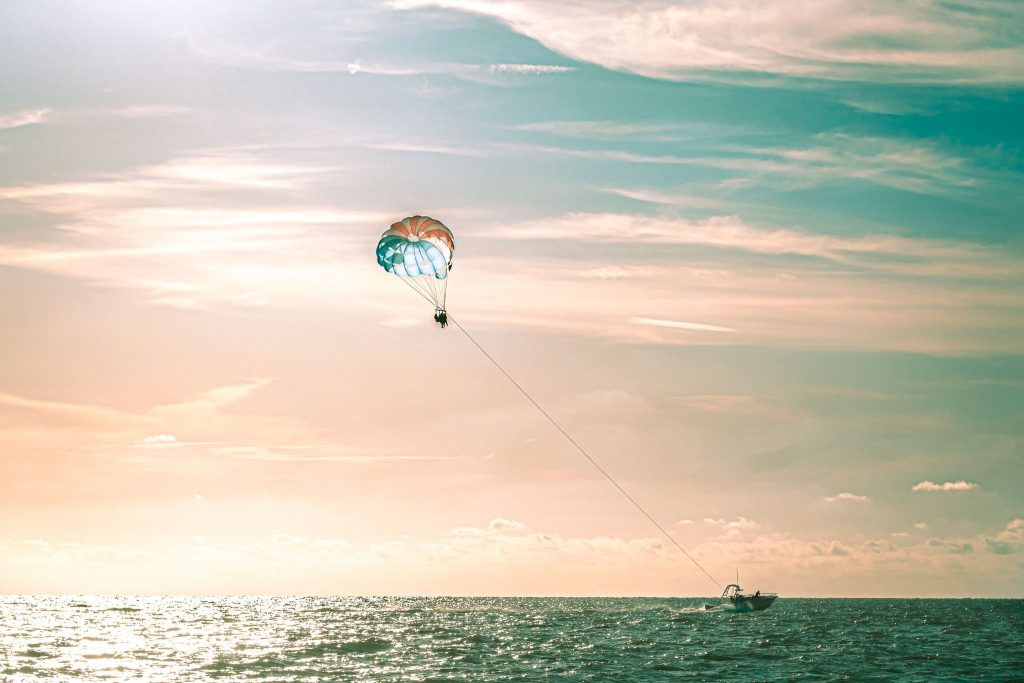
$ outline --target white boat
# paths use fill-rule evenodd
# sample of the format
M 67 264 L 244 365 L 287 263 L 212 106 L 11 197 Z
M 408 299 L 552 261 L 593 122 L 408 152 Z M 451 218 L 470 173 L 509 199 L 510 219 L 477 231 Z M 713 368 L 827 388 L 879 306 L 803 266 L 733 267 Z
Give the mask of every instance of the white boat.
M 753 594 L 743 593 L 741 588 L 738 584 L 734 583 L 725 587 L 722 595 L 722 599 L 733 606 L 736 611 L 745 612 L 766 610 L 779 596 L 775 593 L 757 591 Z

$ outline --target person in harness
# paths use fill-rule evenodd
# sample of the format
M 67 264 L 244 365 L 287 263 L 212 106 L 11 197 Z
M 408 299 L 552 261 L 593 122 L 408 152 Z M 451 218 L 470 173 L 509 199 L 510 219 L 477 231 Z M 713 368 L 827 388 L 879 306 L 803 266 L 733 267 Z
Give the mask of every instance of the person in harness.
M 434 319 L 440 326 L 442 329 L 446 327 L 448 323 L 447 318 L 447 312 L 443 309 L 439 308 L 435 310 Z

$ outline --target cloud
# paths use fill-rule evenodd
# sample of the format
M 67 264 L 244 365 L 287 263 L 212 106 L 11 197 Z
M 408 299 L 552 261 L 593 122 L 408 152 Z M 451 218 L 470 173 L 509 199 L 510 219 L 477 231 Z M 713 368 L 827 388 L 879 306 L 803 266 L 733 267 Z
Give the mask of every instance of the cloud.
M 926 530 L 930 527 L 927 523 L 923 522 L 919 522 L 914 524 L 914 528 L 921 530 Z
M 600 191 L 640 202 L 667 206 L 693 208 L 721 208 L 725 205 L 723 201 L 695 195 L 688 193 L 672 194 L 644 189 L 616 188 L 601 188 Z
M 738 80 L 750 83 L 764 82 L 764 77 L 930 83 L 1015 84 L 1024 81 L 1024 50 L 1013 33 L 1001 28 L 1024 21 L 1024 9 L 1013 0 L 989 0 L 969 7 L 933 0 L 911 3 L 893 3 L 882 0 L 835 0 L 831 2 L 793 2 L 789 0 L 727 0 L 715 3 L 675 3 L 659 0 L 625 3 L 610 0 L 575 0 L 557 3 L 535 0 L 505 2 L 482 0 L 392 0 L 391 6 L 402 9 L 437 7 L 490 17 L 568 57 L 609 68 L 667 80 Z
M 516 241 L 515 249 L 534 258 L 513 260 L 485 257 L 463 262 L 463 274 L 488 281 L 472 314 L 483 322 L 564 330 L 634 343 L 677 344 L 757 344 L 886 349 L 948 354 L 971 348 L 1011 352 L 1024 341 L 1017 319 L 1021 316 L 1024 285 L 1015 273 L 1019 268 L 1020 251 L 1012 246 L 876 233 L 830 234 L 754 225 L 739 216 L 714 216 L 702 219 L 607 212 L 567 214 L 516 221 L 478 221 L 473 230 L 475 239 Z M 650 320 L 695 323 L 734 331 L 681 333 L 680 329 L 649 324 L 623 324 L 621 313 Z M 601 281 L 601 295 L 595 298 L 595 282 L 578 274 L 611 266 L 628 270 L 629 276 Z M 483 297 L 514 289 L 522 293 L 497 311 L 485 305 Z
M 534 122 L 513 126 L 513 130 L 544 133 L 572 138 L 593 139 L 632 139 L 665 140 L 669 133 L 677 134 L 670 137 L 670 139 L 679 139 L 678 133 L 696 128 L 693 126 L 683 127 L 674 123 L 650 123 L 627 121 L 564 120 Z
M 826 132 L 814 135 L 807 144 L 763 147 L 735 144 L 718 146 L 714 156 L 681 153 L 647 154 L 615 149 L 589 149 L 552 145 L 522 145 L 507 148 L 512 151 L 630 164 L 692 166 L 733 174 L 717 183 L 720 190 L 764 186 L 795 190 L 834 184 L 848 186 L 852 183 L 866 183 L 913 193 L 934 195 L 954 193 L 964 199 L 974 187 L 991 189 L 993 185 L 1012 184 L 1015 188 L 1021 181 L 1019 173 L 1004 170 L 994 171 L 980 166 L 932 140 L 858 135 L 841 132 Z M 637 200 L 680 206 L 702 206 L 697 198 L 668 196 L 645 190 L 611 191 Z M 991 150 L 982 150 L 979 155 L 993 155 Z M 703 205 L 713 205 L 714 201 L 704 198 Z
M 953 554 L 966 554 L 974 552 L 974 547 L 971 543 L 953 540 L 937 538 L 930 538 L 927 542 L 928 546 L 939 550 Z
M 245 539 L 208 533 L 186 535 L 178 544 L 167 540 L 109 545 L 59 541 L 46 538 L 0 539 L 0 552 L 6 561 L 0 568 L 0 579 L 21 593 L 64 592 L 216 593 L 220 592 L 273 593 L 335 594 L 339 582 L 362 594 L 563 595 L 707 594 L 711 587 L 683 555 L 657 538 L 568 536 L 550 531 L 529 530 L 521 523 L 498 517 L 483 526 L 462 525 L 445 534 L 357 542 L 342 538 L 320 538 L 285 528 L 274 534 Z M 1024 545 L 1024 519 L 1014 519 L 997 532 L 964 537 L 934 537 L 918 542 L 884 539 L 852 540 L 754 532 L 747 519 L 746 534 L 719 534 L 687 549 L 699 562 L 724 578 L 739 563 L 747 583 L 752 573 L 761 589 L 770 588 L 790 595 L 833 594 L 837 585 L 853 595 L 944 595 L 992 591 L 992 579 L 1012 572 L 1002 584 L 1009 593 L 1017 588 L 1014 560 Z M 199 564 L 205 567 L 202 585 L 194 583 L 194 573 L 183 569 Z M 201 502 L 207 515 L 214 512 L 218 501 L 193 499 L 191 505 Z M 949 575 L 955 569 L 961 576 L 956 587 L 949 586 Z
M 507 532 L 522 531 L 526 529 L 526 525 L 518 521 L 501 518 L 494 518 L 489 523 L 487 528 L 491 531 L 504 533 Z
M 1008 523 L 1004 530 L 1000 532 L 993 537 L 989 537 L 984 539 L 985 544 L 991 552 L 1000 555 L 1009 555 L 1018 553 L 1024 550 L 1024 519 L 1020 518 L 1015 518 Z
M 694 331 L 727 332 L 735 332 L 735 329 L 710 324 L 681 321 L 655 319 L 639 317 L 629 318 L 629 322 L 636 324 L 667 328 Z
M 565 73 L 575 71 L 574 67 L 554 65 L 522 64 L 506 64 L 493 64 L 489 66 L 489 71 L 493 74 L 537 75 Z
M 56 226 L 48 241 L 0 244 L 0 264 L 81 279 L 93 283 L 142 291 L 150 302 L 184 308 L 207 308 L 219 304 L 253 307 L 287 300 L 303 302 L 339 288 L 339 281 L 359 278 L 353 271 L 337 267 L 337 261 L 346 244 L 345 226 L 358 226 L 372 233 L 371 226 L 388 223 L 385 214 L 318 205 L 303 199 L 303 195 L 336 178 L 344 169 L 331 166 L 280 161 L 271 150 L 227 149 L 183 156 L 157 164 L 82 180 L 0 187 L 0 196 L 53 216 Z
M 956 482 L 935 483 L 931 481 L 923 481 L 913 486 L 911 491 L 918 492 L 939 492 L 966 491 L 979 488 L 978 484 L 961 480 Z
M 460 281 L 477 283 L 463 292 L 462 309 L 480 323 L 545 329 L 636 343 L 675 344 L 760 344 L 908 350 L 947 353 L 1019 349 L 1021 282 L 1015 276 L 1020 256 L 1014 247 L 886 234 L 821 234 L 792 228 L 755 225 L 735 214 L 699 218 L 607 212 L 575 213 L 514 221 L 485 212 L 464 235 L 479 242 L 509 240 L 535 258 L 505 259 L 489 248 L 460 263 Z M 54 228 L 0 245 L 0 265 L 81 280 L 88 284 L 129 290 L 154 305 L 206 310 L 287 306 L 358 307 L 387 290 L 380 287 L 374 262 L 365 258 L 365 239 L 394 217 L 366 208 L 310 202 L 347 175 L 348 169 L 301 150 L 251 147 L 201 151 L 121 172 L 60 181 L 0 187 L 0 196 L 37 212 Z M 375 319 L 393 327 L 410 324 L 406 308 L 381 311 Z M 500 293 L 516 290 L 522 295 L 510 298 Z
M 159 434 L 144 437 L 140 440 L 140 444 L 147 446 L 162 447 L 179 445 L 178 439 L 174 435 L 166 434 Z
M 672 401 L 690 410 L 697 411 L 714 415 L 735 416 L 746 418 L 767 418 L 773 420 L 785 420 L 792 419 L 794 415 L 792 410 L 782 405 L 775 399 L 743 394 L 692 394 L 672 397 Z
M 0 130 L 11 129 L 41 123 L 46 121 L 51 117 L 52 109 L 44 107 L 40 108 L 26 109 L 4 114 L 0 112 Z
M 267 378 L 253 378 L 208 389 L 196 395 L 173 402 L 157 404 L 136 412 L 110 410 L 92 406 L 41 401 L 0 394 L 0 405 L 27 409 L 26 413 L 9 413 L 5 425 L 5 446 L 23 452 L 59 446 L 63 455 L 78 454 L 83 462 L 105 461 L 159 466 L 164 452 L 172 448 L 179 460 L 208 463 L 213 460 L 300 463 L 332 462 L 358 464 L 371 464 L 457 460 L 458 456 L 410 453 L 407 445 L 382 446 L 370 436 L 360 443 L 353 441 L 339 442 L 328 429 L 311 426 L 301 419 L 249 413 L 244 403 L 274 382 Z M 169 426 L 194 438 L 183 441 L 169 431 Z M 40 428 L 45 429 L 45 438 L 40 438 Z
M 844 501 L 859 502 L 869 502 L 870 498 L 866 496 L 846 492 L 842 492 L 832 496 L 828 496 L 823 498 L 826 502 L 833 503 Z
M 920 194 L 943 194 L 979 185 L 984 178 L 986 186 L 1007 176 L 1003 172 L 998 178 L 976 167 L 966 158 L 951 152 L 933 141 L 892 137 L 864 136 L 838 132 L 815 134 L 809 146 L 761 147 L 738 146 L 729 148 L 730 156 L 693 159 L 693 163 L 708 167 L 741 172 L 748 174 L 732 181 L 750 185 L 777 182 L 790 189 L 859 181 Z
M 734 520 L 729 520 L 721 518 L 704 518 L 705 524 L 719 526 L 727 530 L 734 530 L 753 529 L 759 526 L 756 521 L 741 516 Z
M 444 73 L 459 69 L 461 65 L 441 64 L 421 64 L 416 66 L 349 59 L 329 59 L 296 56 L 281 49 L 279 41 L 275 41 L 274 48 L 235 45 L 203 39 L 191 33 L 187 38 L 187 48 L 201 59 L 214 64 L 262 71 L 308 73 L 346 73 L 354 76 L 360 74 L 391 76 L 409 76 Z
M 563 65 L 511 63 L 481 64 L 442 62 L 425 59 L 400 61 L 308 57 L 296 55 L 305 50 L 297 46 L 288 47 L 278 40 L 273 48 L 233 45 L 202 40 L 193 35 L 188 37 L 188 48 L 202 59 L 215 64 L 262 71 L 306 73 L 346 73 L 352 76 L 369 75 L 395 77 L 424 76 L 449 76 L 488 83 L 491 77 L 526 76 L 539 76 L 574 72 L 576 67 Z
M 948 273 L 953 263 L 976 268 L 992 265 L 1000 276 L 1012 274 L 1011 263 L 997 251 L 976 243 L 880 234 L 857 236 L 826 235 L 781 228 L 764 228 L 751 225 L 736 215 L 720 215 L 698 220 L 677 217 L 619 213 L 576 213 L 497 225 L 486 228 L 488 236 L 512 240 L 578 240 L 623 244 L 660 244 L 691 245 L 743 251 L 757 254 L 809 256 L 874 269 L 904 269 L 908 272 L 938 268 Z
M 100 406 L 40 399 L 4 393 L 0 393 L 0 404 L 20 414 L 18 422 L 28 425 L 42 424 L 51 429 L 85 429 L 98 432 L 118 431 L 128 425 L 134 425 L 138 420 L 138 416 L 128 412 Z M 9 433 L 13 433 L 13 429 L 9 426 Z
M 636 275 L 637 269 L 633 269 L 616 266 L 599 266 L 601 267 L 590 268 L 577 271 L 577 275 L 582 278 L 602 280 L 614 280 L 632 277 Z

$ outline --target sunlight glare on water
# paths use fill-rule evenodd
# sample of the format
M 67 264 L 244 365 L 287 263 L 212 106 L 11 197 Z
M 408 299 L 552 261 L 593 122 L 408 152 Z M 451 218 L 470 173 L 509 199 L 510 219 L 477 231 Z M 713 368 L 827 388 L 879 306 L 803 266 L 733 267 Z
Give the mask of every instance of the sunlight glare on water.
M 725 609 L 704 609 L 702 599 L 490 598 L 48 597 L 12 596 L 0 598 L 0 680 L 12 682 L 130 680 L 169 681 L 247 680 L 445 681 L 552 680 L 596 681 L 725 680 L 992 681 L 1024 680 L 1024 602 L 1017 600 L 848 600 L 782 599 L 766 613 L 737 614 Z

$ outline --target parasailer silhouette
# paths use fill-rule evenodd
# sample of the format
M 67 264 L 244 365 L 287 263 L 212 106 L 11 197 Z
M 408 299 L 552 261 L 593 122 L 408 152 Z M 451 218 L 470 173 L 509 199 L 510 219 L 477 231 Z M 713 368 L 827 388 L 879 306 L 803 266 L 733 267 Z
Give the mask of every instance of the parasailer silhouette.
M 394 223 L 382 234 L 376 249 L 378 264 L 387 271 L 395 275 L 425 298 L 435 305 L 434 320 L 443 328 L 447 326 L 446 297 L 448 276 L 452 266 L 452 258 L 455 248 L 454 238 L 451 231 L 441 222 L 427 216 L 415 215 Z

